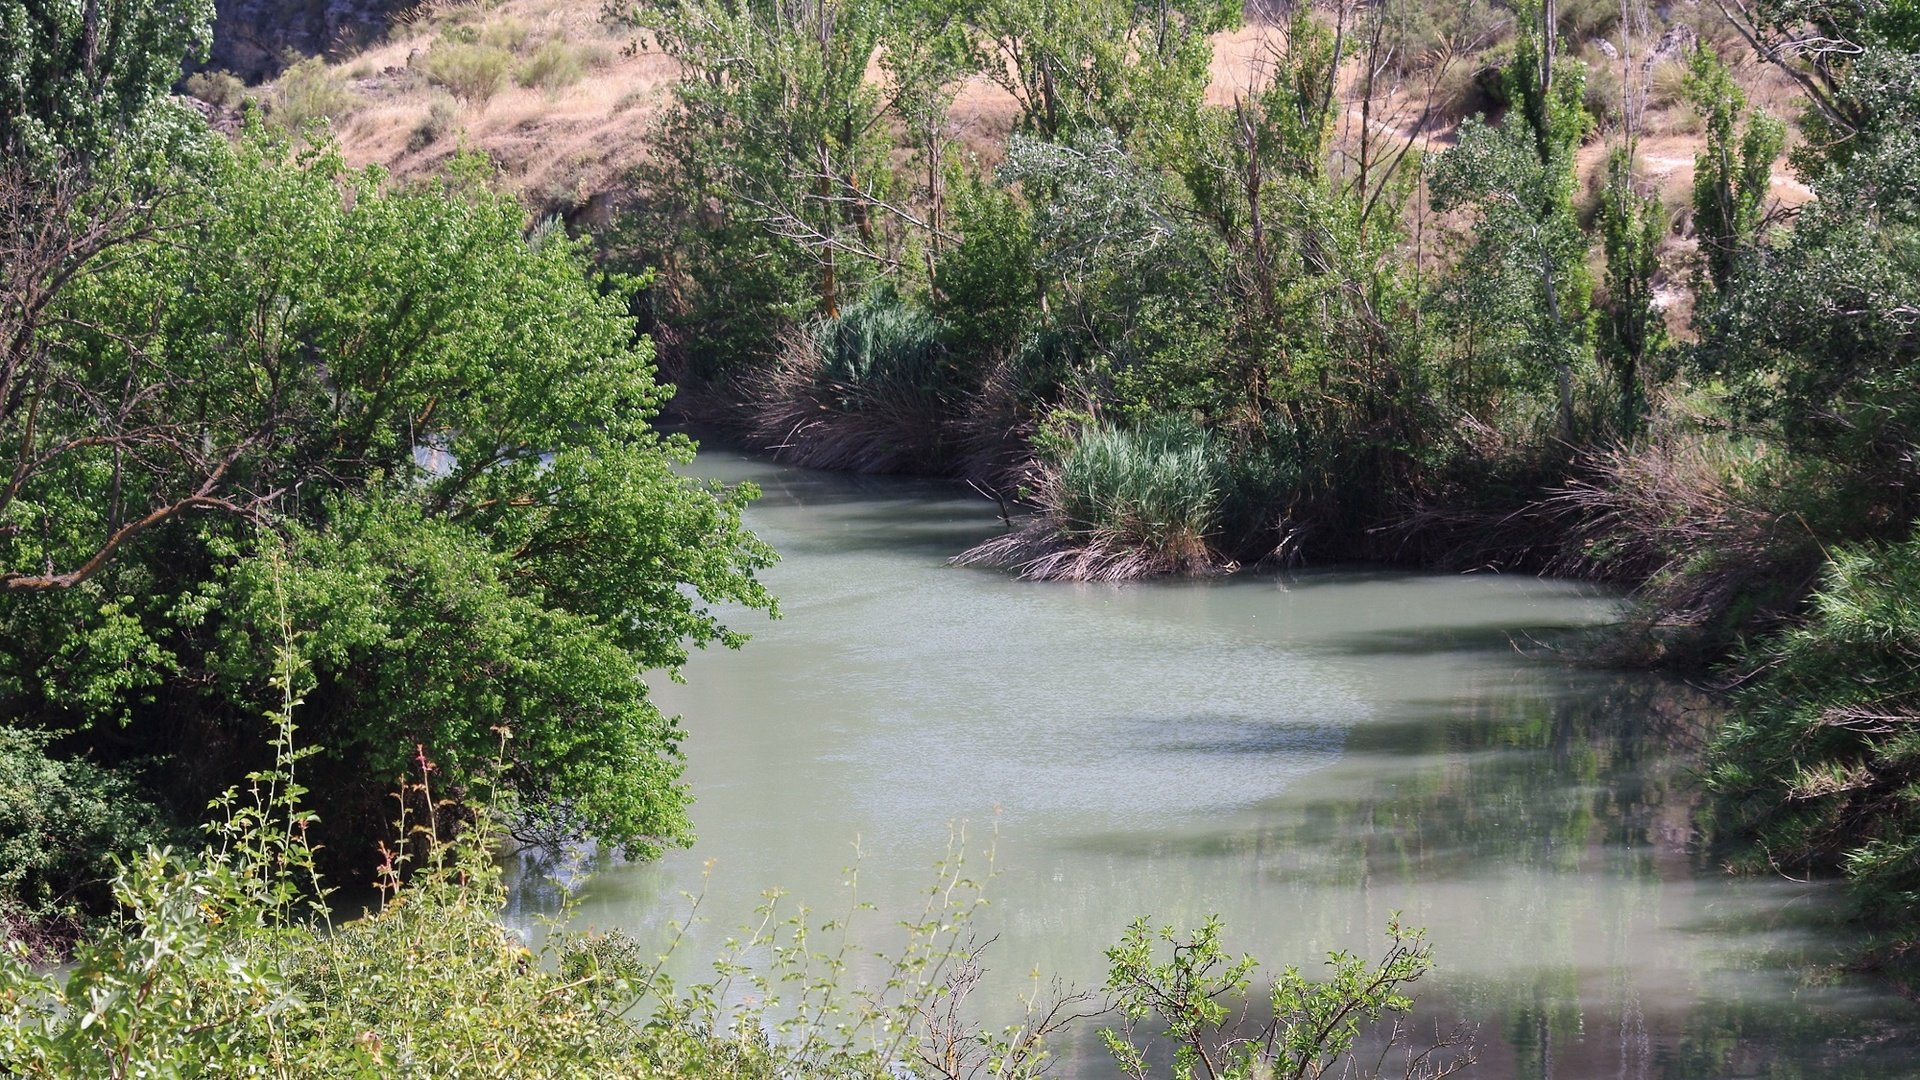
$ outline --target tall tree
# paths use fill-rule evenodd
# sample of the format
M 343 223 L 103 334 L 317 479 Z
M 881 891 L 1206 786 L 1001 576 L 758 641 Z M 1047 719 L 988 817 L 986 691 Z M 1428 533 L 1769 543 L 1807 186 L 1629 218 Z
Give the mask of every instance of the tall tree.
M 1764 207 L 1772 183 L 1772 167 L 1784 144 L 1785 126 L 1761 112 L 1748 113 L 1746 97 L 1716 53 L 1702 44 L 1690 55 L 1685 94 L 1705 124 L 1705 144 L 1695 160 L 1693 191 L 1693 219 L 1713 297 L 1727 290 L 1740 262 L 1753 250 L 1763 225 Z M 1738 130 L 1744 116 L 1744 131 Z
M 10 714 L 126 754 L 170 754 L 182 798 L 231 781 L 260 748 L 256 706 L 272 673 L 266 658 L 289 641 L 314 670 L 304 727 L 333 756 L 319 787 L 345 843 L 380 827 L 383 783 L 424 745 L 461 784 L 486 767 L 509 729 L 505 766 L 530 820 L 643 853 L 688 836 L 677 772 L 679 728 L 648 702 L 643 673 L 678 666 L 690 644 L 739 641 L 705 608 L 708 602 L 772 603 L 753 576 L 772 556 L 738 522 L 744 491 L 710 488 L 675 476 L 691 445 L 648 427 L 665 393 L 654 381 L 651 349 L 626 314 L 626 283 L 589 277 L 576 244 L 550 229 L 527 237 L 519 203 L 490 189 L 472 161 L 433 185 L 394 189 L 379 172 L 351 172 L 329 151 L 301 161 L 257 133 L 215 156 L 210 174 L 175 176 L 176 196 L 161 205 L 93 212 L 112 239 L 65 265 L 39 299 L 0 424 L 0 626 L 0 701 Z M 34 247 L 36 217 L 4 219 L 7 247 Z
M 212 0 L 0 0 L 0 138 L 0 158 L 48 161 L 61 157 L 93 158 L 106 151 L 112 141 L 143 125 L 182 73 L 186 60 L 201 58 L 210 43 L 214 8 Z
M 1664 342 L 1665 325 L 1653 297 L 1653 282 L 1660 269 L 1659 250 L 1665 231 L 1665 213 L 1657 195 L 1642 190 L 1633 173 L 1633 153 L 1630 144 L 1613 149 L 1608 158 L 1606 187 L 1603 192 L 1598 223 L 1605 260 L 1606 300 L 1602 312 L 1598 353 L 1612 373 L 1619 395 L 1617 426 L 1621 438 L 1630 440 L 1637 434 L 1644 411 L 1643 383 L 1649 358 Z
M 1592 121 L 1583 106 L 1585 70 L 1578 61 L 1556 58 L 1555 32 L 1548 9 L 1531 3 L 1522 6 L 1514 56 L 1503 74 L 1512 109 L 1498 128 L 1476 118 L 1462 125 L 1456 145 L 1441 157 L 1433 179 L 1434 205 L 1443 211 L 1470 206 L 1477 214 L 1471 245 L 1461 256 L 1457 273 L 1476 280 L 1468 287 L 1504 290 L 1522 322 L 1509 348 L 1522 378 L 1549 377 L 1553 382 L 1559 438 L 1570 445 L 1576 438 L 1572 373 L 1590 357 L 1589 319 L 1591 284 L 1584 264 L 1588 244 L 1572 209 L 1576 185 L 1575 150 Z

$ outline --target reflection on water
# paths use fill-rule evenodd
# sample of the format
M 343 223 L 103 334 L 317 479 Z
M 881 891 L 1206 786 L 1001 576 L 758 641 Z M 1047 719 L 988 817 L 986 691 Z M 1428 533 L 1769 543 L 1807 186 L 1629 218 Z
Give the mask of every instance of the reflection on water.
M 1556 660 L 1553 648 L 1614 616 L 1614 602 L 1576 586 L 1532 579 L 1341 571 L 1115 587 L 1025 583 L 945 565 L 944 558 L 1001 527 L 990 506 L 938 485 L 804 473 L 726 456 L 702 457 L 701 472 L 764 487 L 751 523 L 786 559 L 769 577 L 787 613 L 740 652 L 697 656 L 682 687 L 659 679 L 659 700 L 686 717 L 698 844 L 650 866 L 604 866 L 582 887 L 574 920 L 662 942 L 690 892 L 704 891 L 703 922 L 675 957 L 684 974 L 697 974 L 771 885 L 832 910 L 858 846 L 861 899 L 900 915 L 913 911 L 956 821 L 1000 831 L 983 932 L 993 936 L 987 992 L 1011 993 L 1033 969 L 1097 987 L 1104 949 L 1137 914 L 1188 924 L 1220 912 L 1232 945 L 1276 964 L 1309 964 L 1332 948 L 1372 952 L 1392 912 L 1431 930 L 1441 967 L 1421 993 L 1428 1019 L 1479 1024 L 1484 1077 L 1920 1076 L 1913 1007 L 1878 985 L 1833 973 L 1846 939 L 1832 921 L 1837 898 L 1826 886 L 1726 879 L 1692 854 L 1689 752 L 1712 717 L 1707 702 L 1657 678 L 1586 671 Z M 560 903 L 558 887 L 522 873 L 511 916 L 528 924 Z M 1105 1075 L 1090 1041 L 1068 1049 L 1072 1074 Z

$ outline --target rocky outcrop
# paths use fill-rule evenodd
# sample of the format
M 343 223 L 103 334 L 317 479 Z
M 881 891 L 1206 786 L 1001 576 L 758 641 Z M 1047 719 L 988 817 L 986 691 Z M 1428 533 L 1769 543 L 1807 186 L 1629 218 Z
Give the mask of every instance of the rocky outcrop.
M 273 76 L 284 67 L 287 57 L 324 54 L 335 56 L 380 39 L 395 16 L 416 5 L 419 0 L 216 0 L 217 17 L 208 68 L 231 70 L 251 83 Z

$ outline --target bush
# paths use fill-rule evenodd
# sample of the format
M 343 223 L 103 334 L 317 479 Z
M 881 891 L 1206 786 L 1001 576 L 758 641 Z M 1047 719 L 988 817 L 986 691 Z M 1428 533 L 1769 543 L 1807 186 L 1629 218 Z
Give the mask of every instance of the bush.
M 1833 551 L 1805 624 L 1787 631 L 1748 656 L 1761 676 L 1737 695 L 1735 713 L 1711 746 L 1708 778 L 1720 842 L 1735 849 L 1737 865 L 1754 873 L 1843 870 L 1864 910 L 1911 942 L 1920 927 L 1920 708 L 1920 539 L 1919 535 L 1902 543 L 1861 545 Z
M 578 52 L 562 41 L 554 40 L 544 44 L 527 60 L 521 64 L 516 74 L 516 81 L 523 87 L 557 91 L 577 84 L 584 76 L 584 63 Z
M 1163 549 L 1200 545 L 1218 522 L 1219 507 L 1219 461 L 1210 432 L 1186 422 L 1162 418 L 1132 429 L 1097 425 L 1080 431 L 1058 465 L 1059 498 L 1056 508 L 1067 530 L 1084 533 L 1114 532 Z
M 429 83 L 441 87 L 474 107 L 481 108 L 504 86 L 513 64 L 511 54 L 503 49 L 485 44 L 444 41 L 433 46 L 421 60 L 424 75 Z
M 246 97 L 246 84 L 231 72 L 220 70 L 209 70 L 195 73 L 187 78 L 185 85 L 188 94 L 202 101 L 224 108 L 239 109 Z
M 822 355 L 821 376 L 832 385 L 871 391 L 890 385 L 938 397 L 953 389 L 956 375 L 948 359 L 942 323 L 923 308 L 900 299 L 890 288 L 874 289 L 838 317 L 824 322 L 813 332 L 813 339 Z
M 480 44 L 516 53 L 525 46 L 529 38 L 529 31 L 526 25 L 517 18 L 507 16 L 489 23 L 479 30 L 476 40 Z
M 342 77 L 317 56 L 301 61 L 287 68 L 278 81 L 271 99 L 269 118 L 282 129 L 291 133 L 300 133 L 316 120 L 339 120 L 352 112 L 358 103 Z
M 47 734 L 0 726 L 0 921 L 7 937 L 24 939 L 36 954 L 57 953 L 77 928 L 80 912 L 100 909 L 107 898 L 113 854 L 136 849 L 162 837 L 157 810 L 139 797 L 126 777 L 84 761 L 63 761 L 47 756 Z
M 949 435 L 969 387 L 949 348 L 944 323 L 917 304 L 901 299 L 889 287 L 874 288 L 838 316 L 794 330 L 773 369 L 748 376 L 752 406 L 746 421 L 750 438 L 782 459 L 809 467 L 876 473 L 939 473 L 951 467 L 957 449 Z
M 409 136 L 408 145 L 409 151 L 417 152 L 442 140 L 455 131 L 459 123 L 459 112 L 457 104 L 450 97 L 438 96 L 431 102 L 426 115 Z

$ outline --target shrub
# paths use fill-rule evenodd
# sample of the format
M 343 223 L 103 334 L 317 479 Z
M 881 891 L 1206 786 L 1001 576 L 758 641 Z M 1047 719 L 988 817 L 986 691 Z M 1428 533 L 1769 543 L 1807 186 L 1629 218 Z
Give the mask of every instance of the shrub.
M 584 75 L 584 63 L 578 52 L 562 41 L 554 40 L 544 44 L 527 60 L 521 64 L 516 74 L 516 81 L 523 87 L 557 91 L 577 84 Z
M 187 78 L 185 85 L 187 92 L 195 98 L 220 107 L 238 109 L 246 98 L 246 84 L 230 71 L 210 70 L 195 73 Z
M 474 107 L 481 108 L 502 88 L 513 65 L 510 53 L 497 47 L 483 44 L 444 41 L 433 46 L 421 61 L 425 77 L 429 83 L 441 87 Z
M 812 336 L 822 355 L 821 377 L 834 385 L 871 390 L 890 384 L 938 396 L 953 388 L 955 378 L 943 340 L 945 331 L 940 321 L 921 307 L 901 300 L 890 288 L 874 289 L 837 318 L 821 323 Z
M 1249 1008 L 1256 960 L 1231 955 L 1221 943 L 1221 923 L 1214 917 L 1184 936 L 1140 918 L 1108 953 L 1107 987 L 1122 1026 L 1100 1032 L 1124 1075 L 1143 1078 L 1156 1072 L 1149 1064 L 1171 1043 L 1173 1075 L 1185 1077 L 1380 1077 L 1386 1060 L 1404 1046 L 1408 1061 L 1405 1077 L 1445 1077 L 1476 1063 L 1471 1031 L 1463 1025 L 1428 1042 L 1410 1038 L 1413 1001 L 1408 991 L 1434 967 L 1424 931 L 1402 927 L 1396 915 L 1388 925 L 1388 947 L 1377 965 L 1347 951 L 1330 953 L 1325 963 L 1333 975 L 1328 983 L 1315 983 L 1294 967 L 1283 968 L 1267 987 L 1259 1011 Z
M 1784 632 L 1748 656 L 1761 676 L 1737 695 L 1735 713 L 1711 746 L 1708 777 L 1719 841 L 1736 849 L 1736 865 L 1755 873 L 1843 870 L 1862 908 L 1912 941 L 1920 908 L 1920 563 L 1919 535 L 1902 543 L 1861 545 L 1833 550 L 1805 624 Z
M 875 288 L 836 317 L 794 330 L 773 370 L 747 377 L 753 404 L 748 424 L 750 437 L 782 459 L 811 467 L 870 472 L 940 472 L 949 467 L 955 449 L 948 435 L 968 387 L 954 355 L 946 345 L 947 327 L 920 305 L 903 300 L 888 287 Z
M 317 120 L 338 120 L 348 115 L 358 103 L 342 77 L 317 56 L 297 62 L 284 71 L 275 87 L 268 116 L 282 129 L 292 133 L 300 133 Z
M 1163 418 L 1132 429 L 1096 425 L 1080 432 L 1058 465 L 1059 513 L 1069 531 L 1090 533 L 1112 531 L 1164 548 L 1200 543 L 1217 523 L 1219 505 L 1218 462 L 1211 433 L 1189 423 Z
M 447 137 L 458 127 L 459 113 L 457 104 L 450 98 L 443 95 L 435 98 L 430 104 L 426 115 L 409 136 L 408 150 L 416 152 L 436 143 Z
M 132 850 L 161 838 L 158 811 L 139 797 L 126 777 L 84 761 L 63 761 L 47 756 L 47 734 L 0 726 L 0 921 L 6 936 L 23 938 L 36 954 L 56 953 L 77 927 L 80 912 L 100 909 L 107 896 L 112 854 Z

